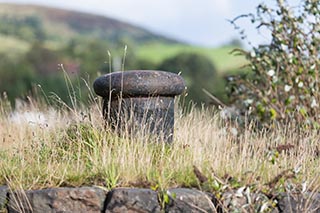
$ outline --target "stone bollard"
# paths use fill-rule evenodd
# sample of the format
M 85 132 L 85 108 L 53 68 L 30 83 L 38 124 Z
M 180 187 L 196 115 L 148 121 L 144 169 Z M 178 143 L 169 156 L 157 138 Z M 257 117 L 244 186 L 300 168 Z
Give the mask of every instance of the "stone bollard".
M 114 129 L 131 133 L 138 133 L 149 134 L 159 136 L 166 142 L 172 142 L 174 129 L 174 97 L 182 93 L 185 89 L 185 83 L 182 77 L 176 74 L 162 71 L 142 70 L 133 70 L 131 71 L 123 71 L 107 74 L 96 79 L 93 86 L 96 94 L 103 97 L 103 112 L 105 120 Z

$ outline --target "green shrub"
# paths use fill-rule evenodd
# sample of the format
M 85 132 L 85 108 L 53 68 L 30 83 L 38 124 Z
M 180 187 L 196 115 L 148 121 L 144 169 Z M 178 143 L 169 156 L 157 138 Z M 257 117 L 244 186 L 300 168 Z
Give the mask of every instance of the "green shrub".
M 181 72 L 181 74 L 185 80 L 188 88 L 188 93 L 187 100 L 191 100 L 197 103 L 203 102 L 207 100 L 208 98 L 202 90 L 203 88 L 209 91 L 213 91 L 215 78 L 217 76 L 217 72 L 215 67 L 209 58 L 203 55 L 195 53 L 181 53 L 165 60 L 159 65 L 158 69 L 161 70 L 173 72 L 177 73 Z
M 270 43 L 253 47 L 252 51 L 238 50 L 237 52 L 246 56 L 252 71 L 248 74 L 232 78 L 229 83 L 229 90 L 230 96 L 234 98 L 235 103 L 242 111 L 247 113 L 254 118 L 268 126 L 276 121 L 283 123 L 295 121 L 300 127 L 319 127 L 318 123 L 320 110 L 320 95 L 319 91 L 320 85 L 319 79 L 320 59 L 320 3 L 316 0 L 308 0 L 302 1 L 298 7 L 291 5 L 285 0 L 277 0 L 276 8 L 272 9 L 263 4 L 258 5 L 256 15 L 252 14 L 238 17 L 231 22 L 237 27 L 236 22 L 240 17 L 244 17 L 251 18 L 252 23 L 257 25 L 258 29 L 265 28 L 270 34 L 271 39 Z

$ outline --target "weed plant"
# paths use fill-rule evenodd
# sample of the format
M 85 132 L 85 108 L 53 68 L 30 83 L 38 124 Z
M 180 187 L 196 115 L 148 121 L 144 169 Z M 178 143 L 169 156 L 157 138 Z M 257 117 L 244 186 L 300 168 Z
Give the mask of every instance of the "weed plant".
M 230 94 L 238 108 L 244 113 L 249 114 L 252 118 L 269 127 L 277 127 L 273 124 L 279 122 L 283 124 L 294 123 L 297 128 L 305 129 L 314 128 L 319 129 L 319 104 L 320 98 L 319 94 L 320 44 L 320 6 L 319 1 L 310 0 L 300 1 L 294 5 L 294 1 L 282 0 L 275 0 L 276 7 L 272 8 L 263 3 L 258 5 L 256 14 L 242 15 L 231 21 L 240 32 L 243 38 L 246 38 L 245 31 L 240 28 L 237 24 L 238 19 L 246 17 L 256 26 L 258 30 L 265 32 L 264 36 L 271 38 L 270 42 L 254 47 L 250 51 L 238 50 L 237 52 L 245 56 L 249 62 L 248 67 L 251 71 L 248 75 L 230 78 Z

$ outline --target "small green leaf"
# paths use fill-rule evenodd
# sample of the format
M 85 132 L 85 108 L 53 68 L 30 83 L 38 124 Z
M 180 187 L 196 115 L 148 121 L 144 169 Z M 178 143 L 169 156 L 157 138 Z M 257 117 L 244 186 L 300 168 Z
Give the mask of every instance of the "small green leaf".
M 176 193 L 172 193 L 171 195 L 173 199 L 176 199 L 177 196 Z
M 215 179 L 212 184 L 213 188 L 215 191 L 219 191 L 220 189 L 220 185 Z
M 277 113 L 275 109 L 271 108 L 270 111 L 270 116 L 272 120 L 273 118 L 273 120 L 277 118 Z
M 273 155 L 270 162 L 274 165 L 275 163 L 275 157 Z
M 305 117 L 307 116 L 307 112 L 305 108 L 303 106 L 302 109 L 301 107 L 299 111 L 302 116 Z
M 169 195 L 166 193 L 165 192 L 163 196 L 164 202 L 164 203 L 168 204 L 170 201 Z
M 154 186 L 149 187 L 152 189 L 150 190 L 157 191 L 159 187 L 159 185 L 158 184 Z

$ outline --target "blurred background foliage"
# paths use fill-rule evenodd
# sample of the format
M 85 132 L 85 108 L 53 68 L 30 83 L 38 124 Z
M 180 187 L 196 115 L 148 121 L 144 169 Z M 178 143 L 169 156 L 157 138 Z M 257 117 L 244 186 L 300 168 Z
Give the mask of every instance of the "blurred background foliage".
M 87 85 L 91 86 L 97 76 L 119 70 L 145 69 L 150 70 L 156 69 L 179 73 L 183 76 L 187 83 L 188 89 L 186 100 L 199 104 L 204 103 L 210 103 L 210 99 L 201 89 L 206 89 L 223 101 L 229 103 L 225 90 L 225 77 L 231 73 L 237 73 L 241 71 L 240 67 L 246 63 L 245 56 L 235 57 L 229 53 L 235 48 L 241 46 L 241 41 L 233 40 L 228 44 L 218 48 L 208 48 L 194 46 L 151 33 L 143 29 L 125 23 L 99 16 L 57 9 L 34 6 L 27 6 L 1 3 L 0 18 L 0 91 L 3 96 L 4 92 L 13 104 L 17 98 L 24 99 L 29 95 L 34 95 L 35 88 L 41 88 L 41 92 L 49 96 L 55 94 L 67 103 L 71 103 L 65 80 L 66 73 L 79 93 L 78 99 L 88 100 L 88 90 Z
M 217 71 L 213 63 L 205 56 L 200 54 L 194 53 L 181 53 L 173 57 L 166 59 L 159 65 L 158 70 L 169 70 L 176 73 L 180 73 L 183 76 L 188 88 L 190 88 L 188 91 L 187 102 L 192 101 L 199 103 L 206 101 L 206 97 L 203 96 L 202 88 L 205 88 L 210 91 L 214 91 L 215 87 L 214 83 L 217 77 Z

